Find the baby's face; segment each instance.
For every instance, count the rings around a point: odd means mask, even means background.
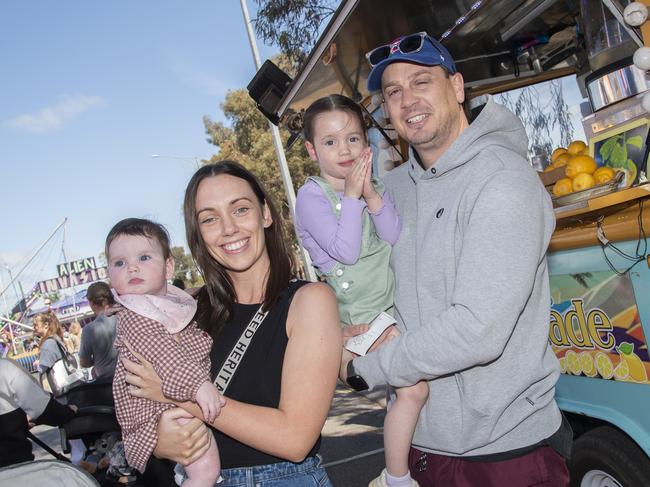
[[[108,251],[108,271],[112,286],[119,295],[128,294],[134,294],[165,295],[167,291],[167,285],[166,280],[170,278],[173,272],[173,262],[171,258],[165,260],[161,245],[154,239],[142,236],[120,235],[111,242]]]

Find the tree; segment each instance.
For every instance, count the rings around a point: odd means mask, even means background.
[[[187,287],[197,287],[203,285],[203,280],[190,254],[186,254],[183,246],[176,246],[171,249],[175,267],[173,279],[179,278],[182,279]]]
[[[564,98],[561,80],[550,80],[548,84],[550,91],[550,96],[546,97],[541,95],[536,85],[529,86],[497,95],[497,100],[516,114],[525,126],[528,137],[528,156],[544,153],[550,156],[555,147],[561,146],[565,147],[571,142],[574,132],[573,124],[569,116],[569,108]],[[551,132],[557,125],[561,140],[553,140]]]
[[[267,45],[278,45],[282,52],[290,56],[297,66],[302,65],[306,59],[306,55],[316,42],[322,25],[335,11],[335,7],[341,2],[334,0],[255,0],[258,6],[257,17],[254,21],[256,33],[260,36]]]

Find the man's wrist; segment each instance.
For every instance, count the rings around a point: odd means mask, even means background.
[[[363,378],[355,369],[353,364],[354,360],[350,360],[347,364],[347,375],[346,382],[353,390],[358,391],[364,391],[369,389],[368,384]]]

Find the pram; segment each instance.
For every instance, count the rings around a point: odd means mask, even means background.
[[[54,486],[77,487],[99,487],[100,484],[88,473],[69,463],[56,460],[38,460],[8,466],[0,469],[0,485],[9,486],[29,485],[31,487],[50,487]]]

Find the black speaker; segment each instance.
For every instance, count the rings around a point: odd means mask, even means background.
[[[272,62],[270,60],[266,60],[250,82],[247,87],[250,96],[256,103],[258,108],[269,121],[278,126],[279,119],[277,112],[284,94],[285,95],[292,80],[289,76]]]

